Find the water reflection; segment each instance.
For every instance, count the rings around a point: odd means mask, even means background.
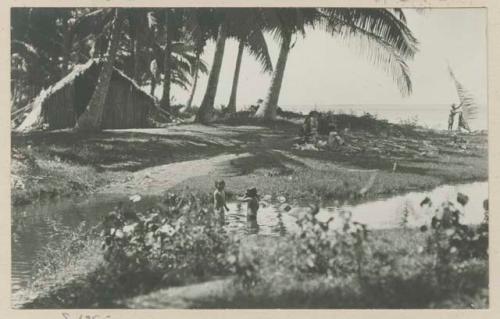
[[[256,219],[247,219],[246,227],[246,233],[250,235],[251,234],[255,234],[259,233],[259,228],[260,230],[259,224],[258,224]]]
[[[484,218],[484,200],[488,198],[488,182],[478,182],[474,183],[457,185],[447,185],[441,186],[429,191],[413,192],[404,195],[396,196],[386,199],[377,200],[352,206],[346,204],[340,208],[351,211],[353,220],[367,225],[372,229],[382,229],[399,227],[403,224],[410,227],[416,227],[430,223],[431,218],[434,216],[436,209],[446,202],[452,202],[461,212],[461,222],[465,224],[478,224],[482,222]],[[465,207],[458,203],[457,196],[459,193],[466,194],[469,199]],[[322,209],[318,215],[318,218],[325,220],[331,216],[333,210],[329,210]],[[333,208],[334,213],[337,209]]]

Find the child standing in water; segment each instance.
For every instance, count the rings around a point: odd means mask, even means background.
[[[259,208],[259,204],[257,191],[258,190],[254,187],[246,190],[245,196],[240,198],[241,201],[246,202],[247,202],[247,220],[252,221],[256,221],[257,217],[257,212]]]
[[[224,180],[219,180],[215,182],[215,186],[216,190],[214,192],[214,206],[215,210],[219,215],[219,216],[223,222],[224,219],[224,210],[229,211],[229,209],[226,204],[226,198],[224,188],[225,190],[225,184]]]

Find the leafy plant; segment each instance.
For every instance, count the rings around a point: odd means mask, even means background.
[[[132,276],[137,275],[140,283],[139,275],[152,274],[155,279],[165,284],[178,284],[189,279],[204,278],[210,275],[224,272],[226,268],[225,251],[229,239],[212,209],[207,209],[206,198],[199,199],[194,196],[180,197],[171,195],[159,205],[143,213],[138,213],[131,207],[120,207],[106,217],[101,235],[103,241],[104,257],[109,265],[108,270],[114,272],[115,277]]]
[[[473,226],[465,225],[460,222],[460,210],[453,203],[448,201],[440,207],[436,209],[436,216],[432,218],[431,228],[431,232],[427,240],[427,251],[434,256],[434,270],[436,274],[438,282],[444,287],[448,287],[451,279],[457,271],[463,271],[472,259],[488,259],[488,236],[489,238],[488,223],[483,223],[478,226]],[[423,231],[427,230],[424,227]]]

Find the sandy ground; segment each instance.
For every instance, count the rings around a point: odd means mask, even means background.
[[[124,180],[120,181],[114,182],[98,190],[97,193],[125,194],[130,193],[144,195],[160,195],[170,188],[187,179],[193,177],[208,175],[217,172],[223,172],[228,169],[231,160],[247,157],[249,153],[241,154],[225,154],[203,159],[186,161],[151,167],[129,174]]]
[[[204,300],[218,296],[223,296],[226,289],[232,285],[232,278],[223,278],[184,286],[158,290],[151,293],[126,300],[123,303],[125,307],[135,309],[167,309],[171,308],[180,309],[186,309],[191,308],[196,305],[197,301]]]

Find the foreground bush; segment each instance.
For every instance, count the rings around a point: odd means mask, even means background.
[[[459,212],[451,203],[446,203],[438,209],[440,218],[434,218],[431,230],[400,229],[369,232],[365,226],[351,221],[349,213],[341,214],[338,221],[331,219],[322,223],[312,214],[304,214],[297,222],[300,231],[275,245],[264,254],[253,247],[240,246],[232,252],[233,270],[239,279],[234,291],[215,301],[201,303],[200,307],[226,307],[259,308],[291,307],[304,308],[312,307],[329,308],[482,308],[488,307],[488,229],[487,224],[469,226],[461,224],[458,218],[448,221],[451,216],[458,216]]]
[[[231,237],[227,234],[211,208],[208,196],[180,196],[170,195],[148,210],[141,210],[133,204],[118,207],[104,219],[101,230],[102,260],[96,269],[49,292],[30,303],[25,307],[118,307],[117,301],[162,288],[208,280],[215,275],[228,276],[234,274],[234,283],[221,295],[198,299],[192,307],[211,308],[460,308],[466,307],[483,308],[488,307],[488,224],[472,227],[460,223],[458,209],[449,203],[440,206],[430,228],[371,231],[364,225],[352,221],[350,213],[345,212],[326,221],[318,220],[315,209],[302,213],[297,220],[297,231],[278,237],[254,236]],[[76,250],[87,245],[71,245],[64,246]]]
[[[99,307],[116,307],[115,302],[126,297],[149,292],[154,289],[175,285],[179,285],[202,280],[214,275],[228,274],[225,252],[230,241],[209,205],[207,197],[190,195],[181,197],[169,195],[152,208],[141,212],[133,203],[120,206],[106,216],[100,228],[101,251],[94,249],[94,254],[103,258],[93,258],[100,261],[90,271],[64,282],[60,281],[53,285],[49,291],[44,290],[22,306],[29,308],[76,308]],[[74,247],[72,259],[86,264],[82,257],[89,259],[78,247],[86,247],[86,245],[69,242],[63,246]],[[52,273],[63,273],[68,270],[60,265],[53,264],[44,267]],[[39,281],[36,285],[44,285]],[[48,276],[44,275],[45,283]]]
[[[118,279],[122,278],[127,280],[128,289],[132,289],[136,286],[149,286],[154,283],[161,283],[168,285],[186,283],[192,278],[199,280],[208,276],[225,272],[225,253],[229,240],[221,225],[212,210],[207,209],[206,198],[200,200],[193,196],[180,198],[173,195],[161,207],[153,208],[144,214],[138,213],[129,208],[122,208],[115,212],[110,213],[106,218],[101,236],[104,240],[103,246],[105,260],[109,266],[110,275]],[[147,278],[151,278],[151,282],[147,282]],[[132,279],[138,279],[135,283]]]

